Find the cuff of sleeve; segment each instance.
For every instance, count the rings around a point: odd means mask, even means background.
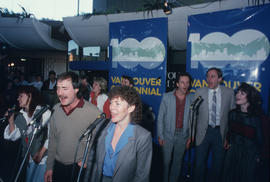
[[[17,134],[19,129],[18,129],[16,125],[15,126],[14,132],[13,130],[10,134],[9,127],[9,125],[7,125],[7,127],[5,129],[4,133],[4,137],[5,139],[14,141],[18,139],[19,138],[18,135],[15,134]]]

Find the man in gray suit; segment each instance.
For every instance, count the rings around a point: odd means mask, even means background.
[[[181,172],[182,161],[188,137],[188,119],[189,107],[192,101],[193,95],[189,93],[189,91],[191,84],[191,76],[187,73],[181,73],[177,75],[176,84],[177,88],[170,92],[164,94],[161,102],[159,111],[157,124],[158,142],[162,146],[164,170],[163,179],[164,182],[177,182]]]
[[[206,174],[210,174],[208,176],[208,181],[213,182],[218,182],[221,174],[223,163],[225,150],[224,149],[225,139],[228,127],[228,114],[230,110],[234,108],[234,93],[233,89],[222,86],[220,84],[222,81],[222,71],[217,68],[211,68],[207,70],[206,76],[208,87],[201,88],[197,90],[194,98],[201,96],[204,100],[200,106],[198,112],[198,120],[197,122],[195,139],[196,147],[194,176],[193,181],[196,182],[205,181]],[[207,173],[206,168],[209,151],[213,151],[212,152],[211,170]]]

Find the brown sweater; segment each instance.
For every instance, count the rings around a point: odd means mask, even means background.
[[[90,124],[96,119],[100,112],[95,106],[85,101],[82,108],[77,107],[70,115],[66,115],[61,106],[60,103],[56,104],[54,108],[54,112],[51,118],[50,123],[49,145],[48,148],[47,171],[53,169],[54,159],[64,164],[70,164],[74,163],[74,157],[77,145],[79,139]],[[83,157],[83,153],[85,148],[86,142],[86,137],[80,143],[76,159],[76,162],[81,161]]]

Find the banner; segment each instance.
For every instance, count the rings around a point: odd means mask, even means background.
[[[263,101],[263,107],[265,111],[267,111],[269,98],[270,74],[270,62],[269,58],[270,46],[269,42],[270,36],[270,25],[266,17],[270,17],[270,6],[268,3],[267,5],[250,7],[242,9],[237,9],[190,16],[188,18],[188,32],[187,55],[187,70],[192,76],[194,80],[193,85],[193,92],[198,88],[207,86],[206,77],[206,71],[211,67],[215,67],[219,68],[223,71],[224,85],[233,89],[237,89],[241,82],[246,82],[254,86],[261,94]]]
[[[110,55],[109,57],[111,65],[109,73],[109,87],[121,84],[121,75],[133,76],[135,87],[140,94],[144,103],[151,106],[156,116],[158,111],[162,95],[165,91],[166,83],[166,69],[168,21],[167,18],[154,18],[156,19],[151,19],[110,23],[109,27],[110,37]]]

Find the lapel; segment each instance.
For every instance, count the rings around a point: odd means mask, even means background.
[[[100,137],[100,139],[97,145],[98,145],[97,149],[96,153],[97,152],[96,156],[98,156],[97,162],[98,166],[98,170],[100,173],[99,175],[101,176],[102,175],[103,167],[105,156],[105,137],[106,137],[108,132],[107,131],[109,127],[112,124],[110,123],[109,123],[104,130],[104,131]]]
[[[115,176],[120,167],[128,156],[130,155],[130,150],[132,150],[132,146],[134,146],[135,139],[136,135],[136,130],[137,128],[135,124],[134,129],[134,136],[130,137],[129,136],[128,142],[121,150],[118,157],[114,171],[114,175],[112,176]]]
[[[191,100],[193,97],[191,94],[190,92],[186,97],[184,111],[183,126],[184,129],[188,127],[187,125],[188,125],[187,121],[188,122],[189,109],[190,109],[189,105],[190,107],[191,103],[192,100]]]
[[[202,108],[205,108],[206,111],[204,112],[207,113],[208,119],[209,121],[209,114],[208,116],[209,110],[209,106],[210,108],[208,101],[208,96],[209,88],[208,87],[204,87],[206,88],[204,91],[204,96],[202,96],[206,99],[202,102],[204,102],[204,106],[206,106]]]
[[[175,89],[172,93],[172,96],[170,97],[171,99],[172,100],[167,103],[170,104],[171,104],[171,108],[176,108],[176,96],[174,94],[176,90]]]
[[[174,95],[175,91],[175,89],[172,94],[171,101],[168,102],[168,110],[171,111],[172,111],[172,117],[173,115],[172,122],[170,122],[173,126],[173,128],[175,128],[176,114],[176,96]]]
[[[224,99],[224,102],[223,99],[224,98],[228,98],[225,96],[224,90],[222,86],[220,86],[220,91],[221,99],[220,114],[220,124],[223,117],[223,113],[225,113],[221,111],[224,111],[225,107],[224,109],[225,105],[225,101],[227,99]]]

